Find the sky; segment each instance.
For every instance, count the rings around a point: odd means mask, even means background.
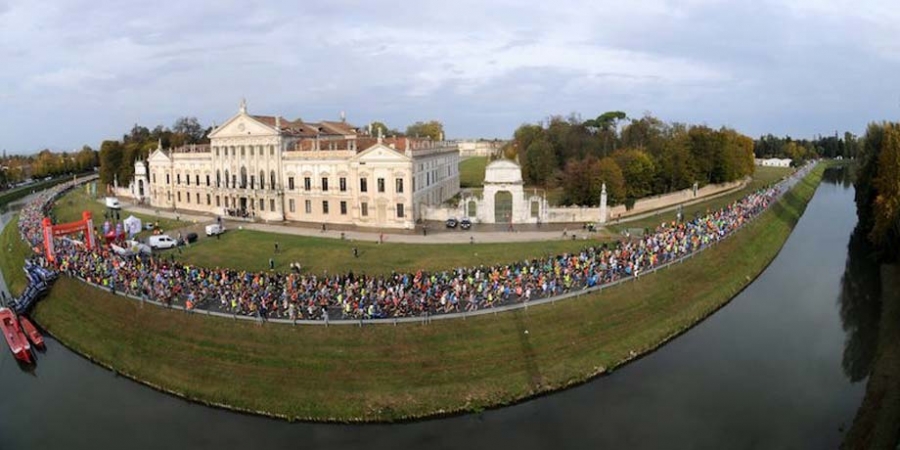
[[[250,113],[308,120],[338,120],[343,110],[349,122],[362,126],[376,119],[401,130],[417,120],[441,120],[448,138],[509,138],[520,124],[541,122],[549,116],[579,114],[584,120],[611,110],[625,111],[631,118],[651,114],[665,121],[727,126],[754,137],[767,133],[805,138],[849,130],[860,135],[870,121],[897,120],[900,115],[900,4],[893,0],[744,0],[531,1],[441,0],[393,1],[305,0],[301,2],[192,1],[0,0],[0,148],[12,153],[31,153],[41,149],[68,150],[119,138],[135,124],[171,126],[180,116],[196,116],[203,125],[220,124],[236,113],[243,97]]]

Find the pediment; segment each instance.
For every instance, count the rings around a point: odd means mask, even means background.
[[[275,129],[255,119],[247,113],[239,113],[220,126],[209,135],[210,139],[217,138],[239,137],[248,136],[272,136],[280,134]]]
[[[411,159],[403,153],[397,150],[381,144],[376,144],[372,146],[356,155],[356,160],[363,162],[407,162]]]
[[[166,153],[159,149],[157,149],[150,154],[148,158],[148,163],[163,163],[163,162],[167,163],[171,161],[169,157]]]

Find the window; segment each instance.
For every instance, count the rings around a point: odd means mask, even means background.
[[[244,146],[240,146],[240,150],[242,158],[244,155],[245,157],[245,148]]]
[[[397,193],[403,193],[404,186],[403,185],[403,179],[401,178],[396,178],[395,181],[395,188]]]
[[[241,167],[240,173],[241,175],[241,183],[240,185],[241,189],[246,189],[248,186],[248,179],[246,167]]]
[[[255,189],[255,175],[251,175],[250,178],[250,187],[251,189]]]
[[[229,197],[225,197],[225,207],[229,207]]]
[[[153,184],[156,184],[156,173],[153,173],[152,176],[152,180]]]
[[[264,211],[265,209],[265,203],[264,199],[259,199],[259,209],[260,211]]]
[[[270,145],[269,148],[270,152],[270,156],[274,156],[275,152],[274,150],[274,146],[272,145]]]
[[[366,217],[368,216],[368,205],[366,202],[362,202],[361,205],[361,216]]]
[[[237,186],[237,175],[233,173],[231,181],[231,186],[234,188],[238,187]]]
[[[322,202],[322,208],[323,214],[328,214],[329,212],[329,205],[327,200],[326,200]]]
[[[289,190],[295,190],[294,177],[290,177],[288,178],[289,186]]]
[[[328,191],[328,178],[324,177],[321,179],[322,183],[321,185],[323,191]]]
[[[176,184],[180,185],[181,183],[181,179],[180,174],[176,174]]]
[[[404,216],[404,204],[400,203],[399,202],[396,206],[397,216],[399,218],[403,218]]]
[[[346,215],[347,213],[347,202],[345,201],[341,201],[340,204],[340,214],[342,215]]]
[[[195,185],[199,186],[200,185],[200,181],[199,174],[195,174]]]
[[[377,180],[377,184],[378,192],[381,193],[385,192],[385,182],[384,178],[378,178]]]
[[[219,149],[218,147],[214,147],[215,153],[215,154],[217,157],[220,156]]]
[[[216,198],[216,206],[219,207],[221,206],[221,200],[220,196],[217,195]]]
[[[259,175],[260,189],[265,189],[265,178],[264,171],[260,170]]]
[[[311,214],[312,210],[311,205],[311,200],[305,200],[305,211],[307,214]]]
[[[210,176],[208,173],[206,176],[206,185],[208,188],[211,184],[211,181]]]
[[[360,192],[367,192],[367,178],[360,178]]]
[[[188,173],[185,178],[185,182],[187,186],[190,186],[190,177]]]
[[[251,157],[254,156],[254,146],[250,145],[252,146],[249,146],[249,154]]]
[[[270,187],[271,189],[275,189],[277,188],[276,181],[276,176],[274,170],[272,171],[270,171]]]
[[[346,179],[345,177],[341,177],[339,180],[339,190],[342,192],[346,192],[347,189],[346,184]]]
[[[311,190],[311,178],[309,177],[305,177],[304,180],[304,190],[308,191]]]
[[[274,199],[270,199],[270,211],[272,211],[274,212],[276,208],[275,207],[275,201]]]
[[[294,213],[295,211],[295,200],[293,199],[289,199],[288,203],[289,207],[289,212]]]
[[[200,193],[197,193],[195,194],[196,202],[199,206],[200,202]]]
[[[170,184],[170,174],[166,174],[166,183],[167,185]]]

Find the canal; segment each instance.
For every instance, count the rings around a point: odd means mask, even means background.
[[[5,348],[0,354],[0,449],[68,448],[291,448],[308,447],[389,449],[404,448],[838,448],[862,401],[867,373],[866,356],[876,340],[863,331],[872,315],[866,302],[846,293],[863,291],[878,280],[857,269],[848,248],[856,221],[853,189],[840,174],[830,170],[780,254],[759,278],[722,310],[663,348],[611,374],[575,388],[505,408],[461,416],[395,425],[340,425],[289,423],[205,407],[154,391],[97,366],[72,353],[51,338],[34,371],[23,371]]]

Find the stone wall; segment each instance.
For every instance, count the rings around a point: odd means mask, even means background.
[[[634,207],[630,210],[626,210],[625,205],[618,205],[611,208],[608,216],[609,220],[623,218],[664,208],[673,206],[694,200],[715,195],[744,186],[750,179],[721,184],[709,185],[698,189],[695,196],[693,189],[687,189],[667,194],[644,198],[636,201]]]

